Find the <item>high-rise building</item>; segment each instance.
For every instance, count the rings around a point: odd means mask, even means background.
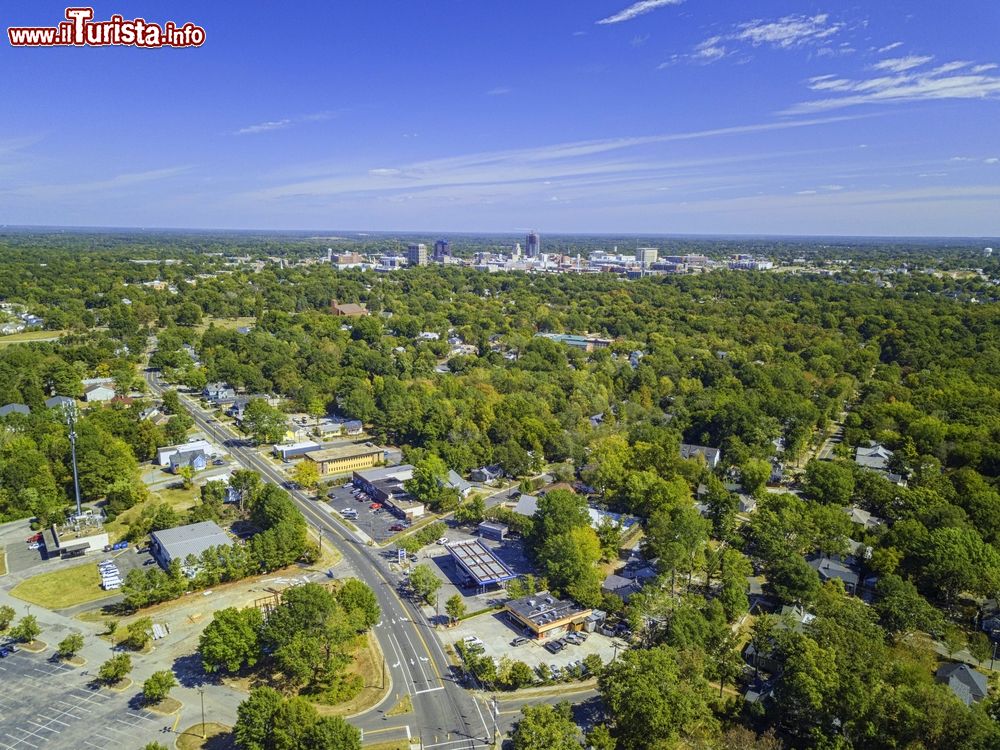
[[[439,262],[443,262],[445,258],[451,256],[450,243],[444,239],[440,239],[435,242],[433,255],[433,259]]]
[[[409,265],[414,266],[422,266],[427,265],[428,261],[427,246],[423,243],[414,243],[407,246],[407,260]]]
[[[638,247],[636,253],[636,258],[640,265],[644,269],[648,269],[656,262],[658,255],[658,249],[653,247]]]
[[[526,239],[525,252],[527,257],[532,258],[539,256],[540,252],[540,238],[537,232],[531,231],[533,232],[528,233]]]

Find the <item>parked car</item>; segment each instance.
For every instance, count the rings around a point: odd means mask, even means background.
[[[42,541],[43,536],[40,532],[28,537],[25,541],[28,543],[38,542]]]
[[[544,647],[546,650],[553,654],[560,652],[563,648],[563,644],[559,641],[551,641],[546,643]]]
[[[401,531],[405,530],[406,527],[402,524],[397,523],[390,526],[390,531],[398,532]]]
[[[520,636],[513,639],[509,644],[513,647],[517,647],[523,645],[528,642],[528,638]]]
[[[369,508],[373,510],[379,510],[383,507],[381,503],[376,502],[369,504]]]
[[[447,545],[449,541],[450,540],[446,537],[442,537],[437,540],[437,544],[440,545]]]
[[[216,459],[212,461],[213,465],[217,466],[221,466],[225,463],[223,459],[219,458]]]
[[[36,550],[40,548],[41,544],[38,542],[33,542],[28,544],[28,549],[31,550]]]

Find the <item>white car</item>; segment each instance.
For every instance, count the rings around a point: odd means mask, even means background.
[[[38,542],[33,542],[29,544],[28,545],[28,549],[31,550],[36,550],[40,548],[41,544]]]
[[[437,544],[440,545],[446,545],[449,543],[449,539],[446,537],[442,537],[437,540]]]

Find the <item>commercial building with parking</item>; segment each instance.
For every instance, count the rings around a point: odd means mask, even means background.
[[[594,610],[583,607],[575,602],[559,600],[545,590],[522,598],[508,601],[505,608],[509,619],[516,625],[522,628],[526,633],[539,640],[573,631],[588,630],[588,623]]]
[[[350,445],[312,451],[305,454],[305,460],[314,462],[317,466],[321,476],[334,476],[348,474],[377,466],[384,461],[384,452],[382,448],[359,445]]]

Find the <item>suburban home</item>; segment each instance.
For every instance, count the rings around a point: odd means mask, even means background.
[[[498,479],[502,476],[502,469],[498,466],[484,466],[472,470],[470,477],[472,481],[476,482],[485,483],[494,481]]]
[[[201,395],[208,401],[216,405],[232,403],[236,398],[235,390],[227,384],[222,382],[217,382],[206,385]]]
[[[744,514],[753,513],[757,508],[758,501],[755,496],[740,493],[738,497],[738,512]]]
[[[980,630],[988,635],[994,640],[1000,640],[1000,613],[995,613],[981,620],[980,625]]]
[[[855,456],[855,464],[863,468],[877,472],[893,483],[898,484],[903,484],[903,477],[891,471],[888,464],[894,455],[892,451],[871,440],[868,446],[857,446]]]
[[[821,582],[825,583],[830,580],[837,579],[843,582],[846,592],[850,594],[855,594],[860,580],[860,576],[857,566],[842,560],[837,556],[815,556],[807,562],[819,575]]]
[[[13,413],[25,415],[29,415],[31,412],[30,408],[26,405],[22,404],[15,404],[11,403],[0,407],[0,417],[5,417]]]
[[[947,686],[955,695],[960,700],[967,705],[983,700],[988,694],[988,684],[986,676],[963,663],[954,663],[944,665],[937,670],[936,679]]]
[[[343,425],[343,432],[347,435],[351,436],[360,435],[363,431],[363,423],[359,420],[348,420]]]
[[[771,674],[779,673],[783,665],[775,656],[773,641],[765,651],[763,647],[759,653],[751,640],[744,649],[743,654],[745,661],[751,666]],[[806,627],[815,619],[815,615],[798,606],[785,605],[781,608],[775,628],[782,630],[791,630],[798,633],[803,633]]]
[[[636,579],[626,577],[618,574],[612,573],[607,576],[602,583],[602,592],[608,594],[616,596],[627,604],[632,596],[641,590],[642,586],[642,582]]]
[[[75,399],[64,396],[53,396],[45,401],[46,408],[53,409],[72,408],[75,404]]]
[[[453,470],[449,470],[447,477],[443,482],[443,486],[456,490],[462,498],[466,498],[471,492],[473,488],[471,484],[462,478],[458,473]]]
[[[714,470],[719,465],[721,458],[721,450],[717,448],[688,444],[680,444],[680,454],[683,459],[694,459],[699,456],[703,457],[709,468]]]
[[[204,451],[197,449],[192,450],[179,451],[171,455],[169,459],[169,469],[172,473],[177,474],[184,468],[190,468],[196,471],[201,471],[208,467],[208,459]]]
[[[211,547],[232,546],[232,540],[220,526],[210,520],[169,529],[152,532],[151,537],[150,551],[159,564],[165,569],[169,568],[171,561],[176,559],[183,563],[190,554],[198,557]]]
[[[533,517],[537,511],[538,505],[538,496],[527,494],[521,494],[513,508],[514,512],[522,516],[529,517]]]
[[[84,400],[88,402],[105,402],[110,401],[115,398],[115,391],[112,386],[104,384],[94,384],[85,387],[84,394]]]
[[[331,312],[338,317],[344,317],[355,318],[368,316],[369,312],[364,304],[352,303],[339,303],[334,299],[331,304]]]
[[[843,509],[853,523],[861,526],[866,530],[872,530],[879,527],[884,523],[883,519],[875,516],[869,512],[859,508],[852,506]]]

